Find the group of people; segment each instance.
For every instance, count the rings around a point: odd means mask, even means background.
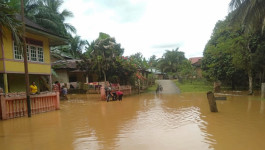
[[[61,96],[66,99],[67,99],[67,95],[68,91],[67,86],[65,83],[61,88],[61,84],[57,81],[55,81],[53,88],[53,90],[59,92],[60,93],[60,97]]]
[[[58,91],[60,94],[60,96],[62,96],[66,98],[67,98],[67,86],[65,85],[62,86],[62,88],[60,84],[57,80],[54,84],[53,89],[54,91]],[[33,95],[38,94],[38,88],[35,82],[31,82],[33,83],[30,85],[30,94]]]
[[[112,100],[117,100],[122,101],[123,93],[122,91],[118,90],[113,91],[111,87],[111,83],[110,85],[105,87],[105,92],[107,103],[112,97]],[[53,84],[53,91],[59,92],[61,96],[67,99],[67,95],[68,91],[67,89],[67,85],[65,83],[61,88],[61,84],[57,81]],[[30,94],[33,95],[38,94],[38,88],[35,82],[33,81],[30,86]],[[3,93],[3,90],[0,86],[0,93]]]
[[[112,90],[111,85],[110,86],[106,86],[105,89],[105,93],[107,102],[109,102],[110,98],[112,98],[112,100],[117,100],[122,101],[123,93],[123,92],[118,90],[114,91]]]

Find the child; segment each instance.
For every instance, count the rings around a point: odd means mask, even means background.
[[[67,96],[67,87],[64,85],[62,88],[62,96],[67,100],[68,99]]]

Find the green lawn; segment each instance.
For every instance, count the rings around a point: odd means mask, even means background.
[[[144,92],[151,92],[156,90],[157,84],[155,84],[147,88],[148,89]]]
[[[181,93],[192,92],[206,92],[211,91],[213,90],[213,86],[212,83],[208,82],[204,80],[193,80],[192,82],[189,80],[182,81],[182,83],[181,83],[176,80],[174,80],[174,81],[181,91]]]

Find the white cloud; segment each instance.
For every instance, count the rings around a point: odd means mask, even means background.
[[[165,49],[171,50],[175,49],[179,44],[180,50],[185,52],[186,57],[201,56],[205,45],[209,39],[215,24],[219,20],[224,19],[228,12],[228,5],[230,0],[165,0],[119,0],[115,1],[101,0],[65,0],[63,8],[70,10],[74,13],[74,17],[67,21],[77,28],[77,34],[89,41],[95,40],[98,36],[99,32],[103,32],[115,37],[117,42],[121,44],[125,49],[125,55],[130,55],[140,51],[147,59],[153,54],[161,57]]]

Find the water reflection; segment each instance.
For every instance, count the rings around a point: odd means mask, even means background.
[[[261,100],[260,111],[261,114],[265,113],[264,112],[264,100]]]
[[[239,96],[227,95],[227,101],[217,101],[219,113],[210,113],[206,93],[166,94],[159,94],[149,93],[145,94],[125,97],[123,101],[112,101],[108,103],[104,101],[99,101],[99,95],[69,95],[69,100],[61,102],[61,110],[37,115],[35,115],[31,118],[20,118],[4,121],[0,121],[0,144],[1,148],[6,150],[21,149],[55,150],[60,149],[68,150],[99,149],[136,150],[155,149],[195,149],[199,150],[214,149],[260,149],[265,146],[263,140],[265,137],[265,130],[264,101],[260,100],[259,96]]]

